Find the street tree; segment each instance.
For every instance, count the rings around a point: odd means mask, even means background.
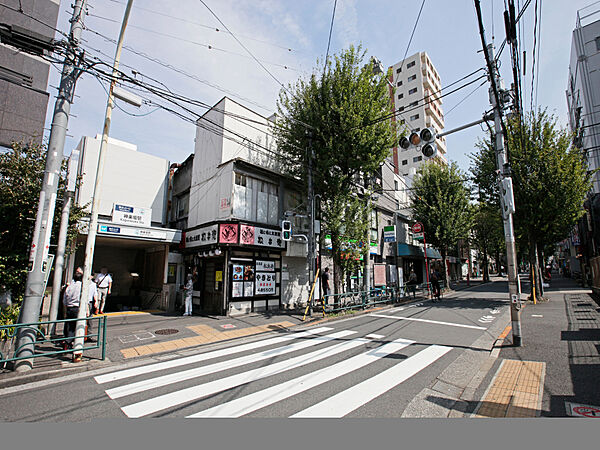
[[[536,275],[536,285],[541,286],[539,259],[544,247],[566,238],[584,212],[583,204],[592,183],[582,152],[571,146],[571,136],[566,130],[558,126],[555,118],[542,109],[521,119],[517,117],[507,122],[506,136],[514,190],[515,207],[514,224],[517,243],[521,249],[528,249],[529,261]],[[488,137],[487,142],[480,144],[474,160],[475,169],[481,176],[481,189],[496,189],[491,181],[496,178],[495,156]]]
[[[457,244],[458,240],[468,238],[472,220],[472,206],[470,202],[470,192],[467,186],[466,176],[454,162],[446,166],[433,161],[429,161],[419,167],[413,181],[411,199],[413,218],[423,224],[427,243],[439,249],[442,255],[446,280],[449,280],[447,260],[448,250]]]
[[[300,79],[280,92],[276,122],[274,128],[278,149],[285,156],[288,172],[307,183],[309,159],[312,152],[312,174],[315,194],[321,195],[323,228],[331,237],[334,266],[334,281],[335,293],[340,291],[343,267],[348,262],[344,252],[349,240],[364,241],[364,226],[354,226],[365,216],[364,210],[369,208],[365,193],[370,189],[369,184],[372,177],[389,154],[395,139],[394,123],[387,118],[392,110],[385,75],[374,75],[372,64],[364,62],[366,51],[352,46],[327,61],[307,79]],[[368,245],[362,245],[363,252],[368,255]]]
[[[498,255],[503,252],[505,247],[504,243],[503,226],[500,209],[491,203],[480,202],[475,205],[474,210],[472,233],[472,241],[477,247],[481,254],[481,260],[483,267],[483,281],[486,282],[490,280],[489,273],[489,256],[494,255],[498,259]]]
[[[14,142],[10,148],[0,154],[0,286],[4,286],[12,292],[13,299],[19,300],[23,294],[27,275],[28,253],[35,221],[40,191],[44,175],[46,151],[43,145],[32,143],[22,143]],[[83,216],[83,209],[75,204],[71,210],[68,237],[68,249],[76,234],[77,220]],[[57,204],[62,203],[66,184],[66,165],[64,163],[57,198]],[[60,220],[60,208],[56,210],[53,229],[57,231]],[[56,243],[56,237],[53,233],[51,245]]]

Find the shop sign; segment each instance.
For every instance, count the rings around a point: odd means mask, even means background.
[[[112,218],[112,222],[125,225],[132,225],[144,227],[151,227],[151,221],[152,209],[148,208],[143,208],[126,205],[118,204],[115,203],[113,207]]]
[[[413,239],[418,240],[424,240],[424,233],[422,232],[418,232],[420,233],[413,233]]]
[[[274,273],[266,273],[256,273],[255,290],[255,295],[262,295],[275,294],[276,274]]]
[[[114,235],[152,239],[165,240],[167,236],[166,237],[166,232],[162,231],[147,229],[141,229],[128,227],[112,226],[99,224],[98,229],[99,233]]]
[[[238,244],[238,224],[219,224],[219,242],[227,244]]]
[[[243,297],[243,287],[244,283],[242,282],[233,282],[232,289],[232,297],[235,298],[239,297]]]
[[[256,263],[256,271],[259,272],[274,272],[275,270],[275,261],[265,261],[257,260]]]
[[[374,286],[384,286],[387,284],[386,279],[386,265],[384,264],[375,264],[374,267]]]
[[[385,226],[384,229],[384,242],[395,242],[396,240],[396,227],[393,225],[389,226]]]
[[[211,225],[211,226],[199,228],[199,229],[188,231],[186,232],[185,241],[186,247],[192,247],[215,244],[217,243],[217,225]]]
[[[285,248],[285,243],[281,236],[281,230],[276,230],[248,225],[241,225],[240,230],[240,243],[246,245],[252,245],[266,247],[281,248]]]

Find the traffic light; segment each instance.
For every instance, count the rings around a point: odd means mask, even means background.
[[[287,220],[283,220],[281,225],[282,233],[282,239],[285,241],[291,241],[292,239],[292,226],[291,222]]]
[[[437,154],[437,147],[435,143],[436,135],[434,131],[428,127],[419,132],[415,131],[411,132],[408,137],[404,136],[400,138],[399,145],[402,149],[406,150],[412,147],[420,147],[422,154],[427,158],[434,158]]]

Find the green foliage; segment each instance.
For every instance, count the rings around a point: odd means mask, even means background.
[[[473,242],[481,252],[482,261],[484,265],[484,280],[489,280],[489,276],[486,257],[504,252],[505,246],[503,227],[503,223],[500,209],[494,203],[485,203],[481,202],[475,205],[474,211],[472,233],[471,237]]]
[[[4,285],[12,291],[13,298],[18,300],[23,295],[27,272],[28,257],[39,199],[40,191],[44,175],[46,154],[44,146],[33,143],[28,144],[18,143],[13,143],[11,149],[0,154],[0,285]],[[51,242],[55,244],[60,221],[61,208],[65,190],[65,182],[66,164],[63,164],[59,186],[53,226],[54,231]],[[68,248],[77,234],[76,223],[84,214],[82,207],[75,205],[71,208]]]
[[[4,308],[0,308],[0,326],[12,325],[18,321],[20,309],[20,305],[14,305]],[[0,340],[5,340],[14,330],[14,328],[0,330]]]
[[[374,76],[372,64],[364,64],[365,52],[360,48],[351,47],[326,62],[325,69],[318,69],[307,79],[300,79],[287,90],[281,91],[278,103],[278,115],[274,132],[279,150],[287,156],[289,173],[307,182],[308,157],[312,148],[314,152],[313,165],[313,180],[315,193],[320,195],[323,212],[323,227],[331,236],[335,263],[339,267],[347,263],[342,260],[342,243],[350,239],[363,240],[367,230],[348,219],[364,217],[367,208],[366,201],[358,202],[357,197],[363,195],[363,189],[357,181],[369,180],[389,154],[396,137],[394,124],[389,120],[377,120],[391,112],[386,76]],[[340,276],[336,270],[336,280]]]
[[[439,248],[443,256],[447,255],[448,249],[457,244],[458,240],[468,238],[472,220],[472,207],[470,203],[470,194],[466,184],[465,175],[458,167],[456,163],[452,163],[448,166],[443,166],[433,161],[430,161],[420,166],[413,181],[413,189],[411,193],[413,216],[416,221],[423,222],[427,244]]]

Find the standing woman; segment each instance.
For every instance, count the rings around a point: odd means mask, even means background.
[[[185,305],[185,309],[184,316],[192,316],[192,307],[193,285],[193,276],[189,273],[187,277],[187,282],[184,287]]]

